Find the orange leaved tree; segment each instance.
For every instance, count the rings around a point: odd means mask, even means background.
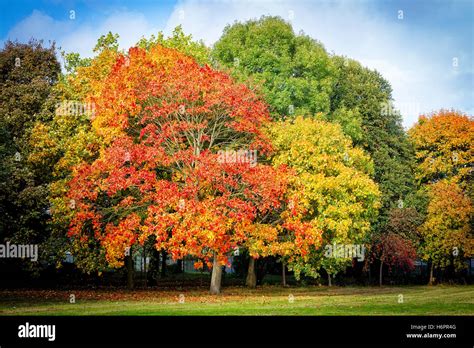
[[[200,65],[193,59],[175,50],[156,45],[150,49],[131,48],[127,54],[119,57],[109,76],[101,82],[106,86],[101,94],[91,97],[96,106],[96,115],[92,122],[94,130],[103,137],[108,145],[93,164],[85,163],[75,168],[75,174],[67,194],[74,203],[74,217],[69,228],[69,236],[87,243],[92,239],[100,241],[110,265],[121,266],[125,255],[131,246],[152,239],[157,249],[166,249],[176,260],[190,254],[200,260],[195,265],[199,267],[205,262],[212,267],[211,293],[220,293],[222,267],[227,261],[227,256],[235,247],[244,243],[252,234],[254,224],[270,211],[284,207],[288,173],[284,167],[276,168],[258,161],[271,151],[271,145],[260,129],[270,120],[266,106],[247,86],[234,82],[228,75]]]

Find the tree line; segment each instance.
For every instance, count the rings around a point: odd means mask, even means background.
[[[1,88],[0,101],[0,212],[0,242],[40,245],[40,262],[0,259],[1,269],[36,275],[49,266],[62,267],[67,252],[74,256],[74,265],[84,273],[101,275],[104,271],[125,267],[129,270],[129,286],[133,286],[133,254],[140,248],[177,259],[193,256],[196,268],[212,269],[210,293],[221,292],[222,267],[238,249],[249,257],[246,285],[256,287],[256,260],[273,257],[298,278],[326,276],[328,283],[358,261],[368,270],[377,265],[382,286],[384,270],[412,271],[416,258],[429,262],[430,283],[435,282],[436,271],[454,274],[463,269],[473,253],[473,198],[472,183],[474,123],[471,116],[448,108],[422,116],[407,133],[402,127],[401,115],[393,105],[391,86],[380,74],[351,59],[328,53],[321,43],[303,33],[296,34],[289,23],[275,16],[226,26],[220,39],[210,48],[176,28],[169,38],[161,34],[142,39],[127,51],[118,50],[118,36],[110,33],[99,38],[92,58],[84,58],[76,53],[59,52],[64,61],[62,69],[54,43],[48,47],[33,39],[29,43],[7,42],[0,53]]]

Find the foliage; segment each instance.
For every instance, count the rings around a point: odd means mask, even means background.
[[[412,270],[414,267],[414,261],[416,257],[416,250],[411,241],[398,234],[392,233],[388,233],[380,235],[380,236],[375,243],[374,249],[374,253],[381,262],[389,266],[389,268],[396,266],[408,270]]]
[[[361,149],[353,147],[350,138],[344,135],[339,125],[307,118],[298,117],[294,120],[274,123],[270,128],[269,133],[276,150],[273,160],[274,165],[287,165],[294,169],[297,175],[297,187],[301,187],[302,201],[307,211],[306,215],[323,233],[323,244],[350,244],[363,243],[371,229],[371,223],[377,215],[380,193],[376,184],[371,178],[373,171],[373,165],[370,159]],[[330,267],[341,269],[335,265],[337,260],[325,259],[322,254],[321,250],[316,250],[307,258],[289,263],[297,275],[302,272],[315,276],[322,262],[326,269]]]
[[[28,160],[31,149],[28,141],[34,122],[44,119],[43,112],[51,107],[46,101],[58,77],[60,66],[55,56],[56,52],[54,44],[46,48],[41,41],[32,40],[27,43],[22,43],[7,41],[0,52],[0,130],[1,134],[0,147],[0,175],[2,179],[0,185],[0,210],[2,218],[0,222],[0,243],[8,239],[11,243],[34,244],[43,242],[46,237],[46,221],[48,217],[47,191],[45,179],[42,175],[43,171],[31,165]]]
[[[84,163],[76,167],[67,196],[74,204],[69,232],[70,237],[85,244],[97,240],[104,247],[108,263],[113,266],[121,266],[126,248],[153,238],[156,248],[167,250],[175,260],[191,254],[211,266],[210,259],[217,259],[220,264],[226,263],[228,253],[251,236],[262,232],[260,226],[253,223],[273,209],[278,209],[283,201],[285,189],[285,169],[248,161],[222,160],[219,151],[232,151],[240,149],[254,149],[264,156],[271,151],[271,145],[260,129],[269,119],[266,107],[246,86],[236,83],[225,74],[200,65],[193,59],[175,50],[156,45],[147,50],[131,47],[128,56],[120,55],[110,74],[101,82],[106,87],[93,99],[98,113],[92,122],[93,128],[108,144],[93,163]],[[294,231],[295,239],[311,245],[311,237],[318,234],[314,229],[296,227],[292,220],[288,218],[287,228]],[[313,237],[313,244],[318,241]]]
[[[382,195],[382,206],[377,230],[381,230],[386,222],[390,209],[397,206],[397,202],[412,193],[414,189],[413,176],[413,151],[401,124],[401,115],[393,108],[390,84],[377,72],[364,67],[358,62],[344,57],[334,56],[333,60],[336,67],[336,77],[331,96],[331,113],[336,115],[343,110],[348,115],[339,118],[344,119],[346,133],[351,136],[356,145],[362,146],[370,155],[374,162],[375,174],[375,180],[379,185]]]
[[[397,234],[403,238],[410,241],[414,246],[418,245],[420,238],[418,231],[419,226],[422,224],[424,216],[418,212],[415,208],[411,207],[406,208],[394,208],[390,210],[388,220],[385,229],[386,233],[392,233]]]
[[[48,115],[50,121],[44,122],[40,121],[36,122],[29,138],[29,142],[32,149],[28,159],[32,166],[42,170],[43,177],[47,179],[47,197],[52,217],[48,224],[52,235],[41,248],[60,265],[66,252],[73,253],[76,263],[80,268],[89,272],[105,267],[105,259],[96,242],[91,243],[89,250],[82,245],[72,244],[65,233],[71,217],[70,208],[71,203],[65,196],[67,185],[71,178],[72,167],[84,161],[91,162],[98,156],[99,149],[105,144],[91,128],[90,118],[95,114],[95,106],[90,98],[99,92],[104,86],[97,82],[103,80],[110,71],[117,56],[116,36],[107,35],[100,38],[96,48],[97,55],[91,59],[81,59],[78,54],[74,53],[63,54],[67,71],[53,88],[47,102],[51,109]]]
[[[332,65],[328,55],[322,45],[308,36],[301,34],[295,35],[290,24],[278,17],[264,17],[258,20],[250,20],[244,23],[236,23],[231,26],[226,26],[220,40],[214,44],[212,55],[214,59],[225,67],[230,68],[234,75],[249,83],[260,86],[266,101],[270,106],[270,110],[274,119],[294,115],[313,115],[319,112],[329,112],[331,87],[333,83],[332,74]]]
[[[381,263],[381,271],[383,265],[388,265],[390,271],[394,267],[400,268],[406,271],[412,270],[414,267],[414,262],[417,255],[415,247],[410,240],[399,234],[391,232],[380,234],[374,239],[372,249],[372,258],[378,259]],[[382,283],[382,279],[380,279],[380,283]]]
[[[201,41],[193,41],[192,36],[184,33],[180,24],[173,31],[171,37],[165,38],[163,33],[160,31],[156,37],[152,34],[150,38],[141,38],[137,44],[138,47],[148,50],[154,46],[159,45],[168,48],[172,48],[177,50],[184,54],[194,58],[198,63],[202,65],[211,63],[210,54],[210,49]]]
[[[473,216],[473,208],[471,200],[464,193],[457,183],[453,181],[442,180],[430,185],[429,190],[429,202],[426,219],[420,228],[420,232],[423,239],[422,255],[425,260],[431,260],[435,266],[444,267],[453,264],[455,268],[459,269],[465,267],[464,258],[473,256],[474,247],[472,229],[470,223]]]
[[[285,262],[298,278],[302,274],[316,277],[322,268],[331,276],[347,268],[350,258],[325,258],[323,245],[371,243],[372,257],[391,267],[412,268],[416,252],[436,266],[462,268],[464,259],[473,255],[473,118],[453,109],[422,115],[407,135],[401,125],[401,114],[393,108],[390,84],[377,72],[366,68],[354,60],[328,54],[321,44],[303,33],[295,34],[290,24],[277,16],[228,25],[212,50],[177,27],[167,39],[162,32],[140,40],[129,52],[119,51],[118,35],[110,32],[98,39],[93,58],[83,58],[75,52],[63,52],[64,74],[57,59],[55,45],[47,47],[34,39],[26,44],[7,41],[0,53],[0,242],[41,243],[42,259],[62,261],[66,252],[71,252],[80,270],[93,272],[121,266],[128,247],[146,246],[169,252],[174,259],[195,256],[197,269],[214,260],[223,266],[234,249],[242,246],[252,258],[274,256]]]
[[[222,36],[213,48],[213,58],[240,79],[250,85],[258,87],[269,105],[274,119],[291,118],[295,115],[311,116],[317,119],[340,124],[345,134],[351,137],[355,145],[363,147],[373,159],[375,171],[375,181],[379,184],[382,195],[382,207],[377,228],[381,229],[386,221],[388,212],[401,197],[403,199],[413,191],[412,149],[401,124],[401,115],[392,107],[391,86],[378,72],[362,67],[358,62],[339,56],[329,56],[321,44],[304,34],[295,34],[290,24],[278,17],[262,17],[261,19],[238,23],[226,27]]]
[[[428,116],[421,115],[418,121],[409,131],[410,139],[413,143],[416,150],[416,159],[417,163],[416,176],[417,180],[422,184],[428,183],[447,178],[452,179],[459,183],[463,189],[468,189],[472,184],[472,173],[474,153],[474,121],[466,115],[456,111],[441,110]]]

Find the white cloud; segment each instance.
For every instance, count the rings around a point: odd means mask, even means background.
[[[31,38],[39,38],[47,40],[53,40],[57,37],[58,33],[63,33],[72,30],[73,26],[73,21],[58,21],[36,10],[34,10],[30,16],[17,23],[7,34],[7,38],[16,39],[23,42],[27,41]]]
[[[128,12],[124,11],[113,13],[100,23],[86,23],[81,25],[77,25],[74,20],[70,20],[58,21],[36,10],[31,15],[20,22],[7,33],[7,38],[16,39],[20,41],[26,41],[33,37],[46,40],[55,40],[62,49],[68,52],[76,52],[85,57],[93,56],[92,50],[100,36],[110,31],[120,35],[119,43],[121,48],[127,49],[132,46],[143,36],[147,37],[154,33],[156,33],[163,28],[158,28],[147,20],[144,14],[136,12]]]
[[[143,14],[131,12],[120,12],[110,16],[103,22],[96,26],[88,25],[81,26],[76,30],[72,32],[61,40],[62,45],[65,50],[78,52],[84,55],[90,55],[99,37],[108,32],[117,33],[120,35],[119,42],[121,48],[127,49],[132,46],[143,36],[147,37],[154,33],[156,34],[159,30],[151,25],[147,20]]]

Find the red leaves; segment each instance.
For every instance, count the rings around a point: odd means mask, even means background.
[[[97,115],[92,126],[103,135],[108,145],[95,162],[80,166],[70,184],[69,196],[77,199],[78,207],[71,225],[71,233],[80,234],[88,221],[92,221],[98,237],[107,253],[107,259],[111,265],[120,265],[125,247],[137,242],[142,243],[151,236],[156,239],[156,247],[165,249],[175,258],[193,255],[208,263],[217,254],[221,265],[226,263],[226,254],[236,246],[244,244],[251,230],[265,243],[277,243],[277,229],[269,225],[256,229],[252,227],[263,216],[284,209],[285,197],[291,173],[284,167],[277,168],[264,164],[245,161],[220,161],[217,151],[231,148],[256,150],[259,157],[271,150],[270,142],[264,137],[261,128],[270,120],[266,105],[244,85],[234,83],[230,77],[207,66],[202,67],[190,58],[174,50],[158,46],[148,51],[137,48],[130,49],[128,57],[120,56],[107,79],[97,100]],[[294,234],[298,248],[305,249],[317,243],[317,236],[311,226],[298,221],[296,207],[285,220],[285,227]],[[281,247],[276,247],[272,252],[278,253]]]
[[[416,257],[416,250],[411,241],[395,233],[386,233],[379,236],[374,245],[374,253],[382,262],[390,267],[397,266],[409,270],[414,268],[414,261]]]

